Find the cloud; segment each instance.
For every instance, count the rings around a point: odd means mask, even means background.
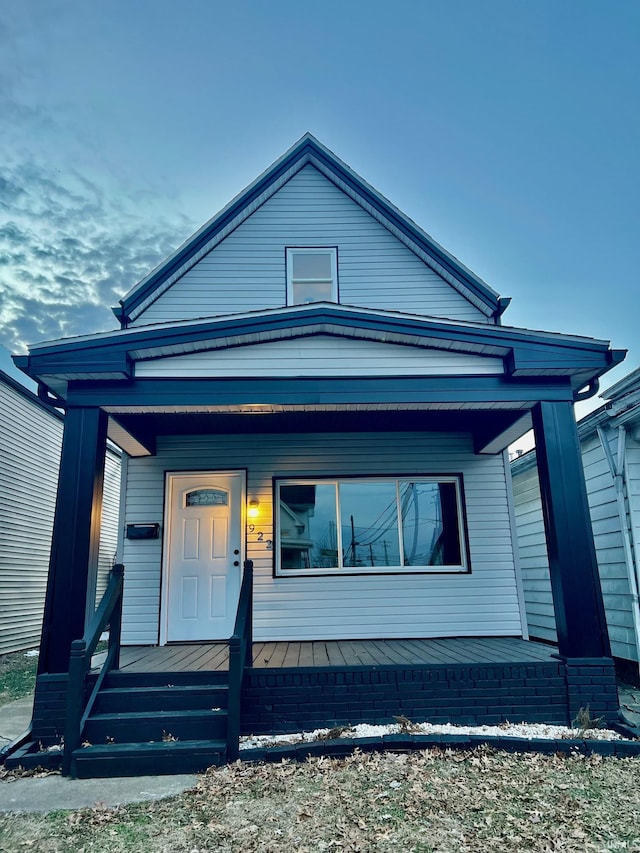
[[[185,217],[167,208],[163,199],[152,193],[135,193],[113,185],[106,187],[73,169],[57,169],[30,159],[10,160],[0,165],[0,342],[14,352],[23,351],[28,343],[109,329],[117,325],[110,309],[137,282],[188,236],[194,226]]]

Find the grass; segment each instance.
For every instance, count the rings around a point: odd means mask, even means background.
[[[210,770],[190,792],[162,801],[112,808],[99,805],[78,811],[0,816],[0,852],[31,850],[41,853],[245,853],[334,853],[518,853],[562,851],[640,851],[640,758],[625,759],[531,754],[515,755],[482,749],[463,753],[435,750],[405,754],[360,754],[343,760],[313,759],[304,764],[240,765]]]
[[[38,656],[27,657],[25,651],[20,651],[0,656],[0,707],[13,701],[30,695],[34,692],[38,663]],[[101,639],[97,645],[95,653],[97,654],[107,649],[109,644]]]
[[[37,656],[26,657],[24,651],[17,652],[0,656],[0,706],[32,694],[34,690],[38,661]]]

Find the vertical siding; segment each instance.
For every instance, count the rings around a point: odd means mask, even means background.
[[[606,458],[598,437],[594,435],[584,439],[581,444],[582,456],[601,584],[613,656],[635,661],[636,655],[629,586],[615,488]],[[518,541],[523,577],[528,622],[532,636],[547,639],[555,639],[555,624],[537,471],[535,467],[514,475],[514,488]],[[616,437],[613,430],[609,435],[612,454],[615,460],[617,453]]]
[[[272,556],[253,534],[248,536],[247,556],[255,562],[255,634],[257,639],[286,639],[500,635],[521,635],[521,631],[503,456],[475,456],[469,434],[401,433],[327,434],[304,435],[204,436],[159,438],[157,455],[128,462],[125,523],[163,521],[164,471],[246,469],[248,496],[259,498],[261,517],[258,522],[265,539],[272,538],[272,476],[372,475],[389,476],[441,473],[463,473],[472,568],[471,574],[375,575],[273,578]],[[162,541],[125,541],[125,589],[123,636],[125,643],[155,643],[158,639]]]
[[[422,261],[368,213],[311,165],[305,167],[207,255],[199,261],[136,319],[135,325],[281,307],[286,303],[285,246],[338,246],[339,301],[345,305],[406,312],[464,320],[489,321],[485,315]]]
[[[48,571],[62,439],[63,422],[41,406],[0,382],[0,593],[2,604],[0,608],[0,654],[26,649],[39,645]],[[114,542],[118,527],[119,456],[108,451],[105,464],[105,483],[99,560],[98,589],[104,589],[105,574],[115,552]]]

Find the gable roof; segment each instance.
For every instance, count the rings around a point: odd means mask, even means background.
[[[513,377],[570,377],[572,387],[577,390],[604,373],[624,358],[624,351],[610,349],[608,342],[590,338],[466,321],[453,321],[371,309],[354,308],[330,303],[315,303],[191,321],[176,321],[42,343],[31,347],[29,356],[13,356],[16,365],[60,394],[71,380],[127,380],[133,377],[135,361],[238,346],[307,335],[334,334],[413,346],[432,347],[504,358],[507,373]]]
[[[123,326],[135,319],[191,267],[212,249],[298,172],[307,165],[311,164],[362,207],[487,316],[499,316],[511,300],[501,298],[494,290],[446,250],[313,136],[307,133],[255,180],[172,254],[130,290],[113,311]]]

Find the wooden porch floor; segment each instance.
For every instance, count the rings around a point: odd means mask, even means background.
[[[253,667],[261,669],[312,667],[393,666],[415,665],[531,663],[550,660],[556,650],[553,646],[517,638],[443,638],[436,639],[351,640],[290,642],[254,642],[253,647]],[[228,651],[226,643],[206,643],[169,645],[161,647],[139,646],[126,646],[121,649],[120,672],[171,672],[226,671],[228,667]],[[94,666],[99,666],[101,661],[94,658]]]

